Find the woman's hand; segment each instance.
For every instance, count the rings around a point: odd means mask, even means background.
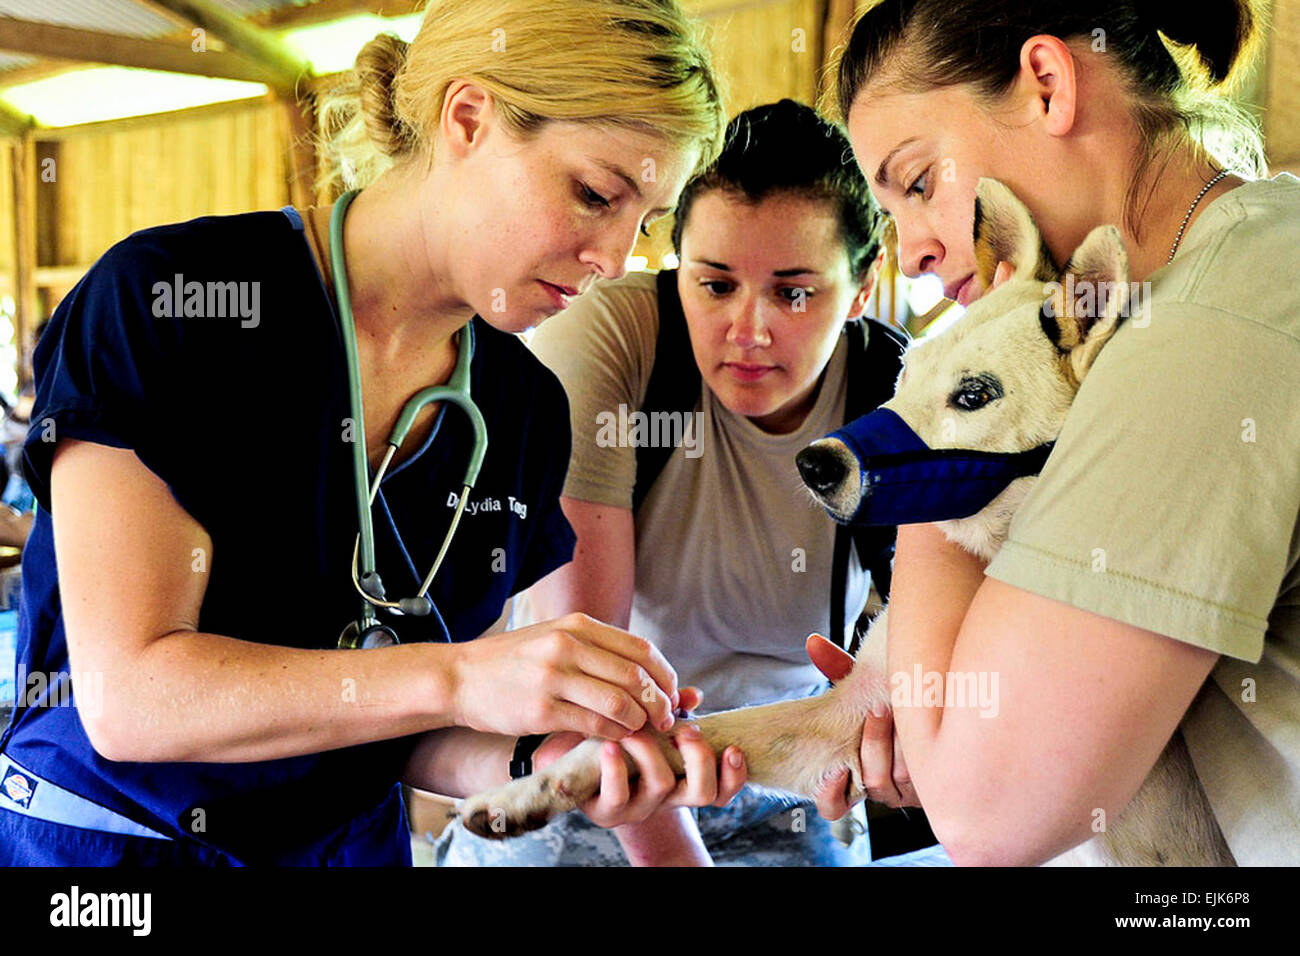
[[[888,707],[881,707],[879,713],[868,714],[864,720],[860,756],[861,766],[868,798],[891,807],[920,806],[893,725],[892,713]],[[841,680],[849,674],[854,662],[852,657],[820,635],[810,635],[806,643],[806,650],[811,660],[832,683]],[[847,769],[825,779],[814,798],[819,814],[827,820],[836,820],[846,814],[852,805],[848,799],[850,776]]]
[[[610,828],[644,821],[658,811],[675,807],[723,806],[739,792],[747,779],[743,755],[737,747],[727,747],[720,760],[695,727],[687,727],[675,736],[685,767],[685,778],[678,781],[651,732],[641,731],[625,736],[619,743],[606,742],[601,755],[602,774],[600,792],[580,808],[598,826]],[[582,735],[564,733],[548,736],[534,754],[534,770],[540,770],[586,739]],[[680,699],[683,711],[697,707],[702,696],[696,687],[682,688]],[[636,778],[629,772],[623,750],[637,766]]]
[[[478,730],[513,735],[566,730],[618,740],[646,725],[665,731],[673,725],[673,710],[678,702],[675,672],[655,646],[626,632],[577,613],[551,621],[454,646],[453,709],[455,723]]]

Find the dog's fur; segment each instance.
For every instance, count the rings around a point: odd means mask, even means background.
[[[931,448],[966,448],[1003,452],[1024,451],[1057,438],[1075,394],[1098,353],[1119,323],[1129,279],[1126,253],[1117,229],[1099,226],[1085,238],[1062,273],[1055,267],[1025,206],[1000,182],[984,179],[976,191],[975,242],[981,277],[987,289],[1000,260],[1016,267],[1013,276],[976,302],[951,330],[911,347],[895,396],[887,403]],[[705,716],[696,723],[715,752],[735,744],[745,752],[750,782],[810,797],[828,776],[848,768],[851,798],[863,796],[859,749],[864,716],[875,706],[890,705],[885,659],[887,610],[874,620],[852,673],[824,695]],[[1177,731],[1135,798],[1102,835],[1052,862],[1139,865],[1234,865],[1233,859],[1194,772],[1181,734]],[[458,811],[467,829],[486,837],[510,836],[542,826],[556,814],[575,808],[598,791],[600,740],[589,740],[540,773],[464,801]],[[1015,479],[992,503],[972,517],[939,523],[950,540],[989,561],[1005,540],[1012,516],[1036,478]],[[842,520],[856,512],[860,500],[861,476],[857,461],[838,440],[824,439],[810,446],[811,453],[835,456],[845,465],[845,480],[818,500]],[[976,375],[995,383],[991,401],[970,412],[949,400]],[[1118,294],[1094,298],[1091,312],[1064,298],[1068,274],[1077,290],[1107,288]],[[662,750],[677,773],[683,773],[681,757],[668,735],[661,736]],[[1046,296],[1046,282],[1059,282],[1065,288]]]

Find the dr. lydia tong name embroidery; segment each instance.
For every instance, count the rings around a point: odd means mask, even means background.
[[[502,499],[485,496],[477,501],[471,500],[467,501],[464,512],[465,516],[473,516],[480,513],[497,512],[503,511]],[[521,519],[527,519],[527,504],[511,496],[506,496],[506,507]],[[447,508],[455,508],[459,503],[459,495],[451,491],[448,495],[446,504]]]

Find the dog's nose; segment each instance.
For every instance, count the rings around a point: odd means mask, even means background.
[[[796,455],[796,464],[803,480],[808,487],[820,494],[829,494],[844,480],[846,473],[845,465],[837,456],[817,448],[805,448]]]

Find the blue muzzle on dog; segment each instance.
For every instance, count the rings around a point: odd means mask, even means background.
[[[984,508],[1016,478],[1039,474],[1052,449],[1052,442],[1018,453],[983,452],[969,449],[931,449],[893,410],[879,408],[827,436],[842,441],[859,461],[862,482],[860,506],[846,523],[882,526],[940,521],[969,517]]]

